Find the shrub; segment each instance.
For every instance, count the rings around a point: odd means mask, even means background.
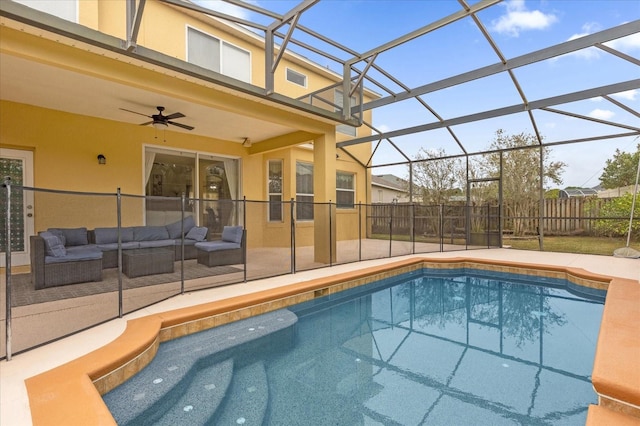
[[[611,237],[618,236],[625,236],[629,228],[629,218],[633,201],[633,194],[629,193],[612,200],[604,205],[600,210],[599,216],[606,218],[620,218],[618,219],[597,219],[595,225],[595,230],[599,235],[603,235]],[[634,215],[634,219],[632,223],[632,236],[636,237],[640,237],[640,203],[636,200]]]

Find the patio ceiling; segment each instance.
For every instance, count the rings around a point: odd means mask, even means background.
[[[45,18],[40,13],[2,2],[1,14],[26,26],[33,25],[57,37],[61,35],[161,68],[177,75],[198,78],[282,108],[292,108],[320,119],[354,123],[360,112],[360,106],[351,106],[352,116],[322,111],[305,104],[303,99],[291,99],[274,91],[271,82],[279,61],[278,48],[285,47],[302,58],[324,65],[343,78],[342,89],[355,93],[363,88],[380,94],[379,98],[364,104],[361,109],[373,111],[374,123],[361,123],[372,129],[372,135],[340,142],[338,146],[346,150],[354,144],[374,142],[374,152],[368,166],[395,165],[411,161],[420,148],[443,148],[446,157],[484,152],[492,132],[499,128],[516,129],[536,135],[539,146],[635,137],[640,136],[640,112],[613,94],[640,89],[640,60],[613,42],[640,34],[640,15],[627,17],[627,22],[570,40],[539,40],[534,50],[526,51],[514,44],[500,45],[488,28],[489,13],[502,5],[500,0],[447,2],[448,13],[438,16],[424,15],[424,25],[411,31],[392,24],[394,17],[389,11],[389,25],[354,21],[349,35],[333,35],[335,29],[329,24],[323,33],[307,26],[307,17],[315,17],[336,6],[336,2],[313,0],[263,3],[272,10],[238,0],[221,0],[236,9],[234,13],[206,8],[203,1],[159,0],[174,7],[242,26],[266,40],[266,56],[273,59],[265,73],[266,86],[256,87],[219,75],[200,75],[185,63],[180,64],[137,44],[137,34],[145,13],[145,1],[129,0],[128,39],[109,45],[61,20]],[[196,127],[193,133],[241,142],[245,136],[257,141],[289,133],[295,129],[197,104],[160,91],[124,88],[111,81],[76,75],[64,68],[56,68],[2,55],[0,59],[0,98],[135,124],[144,118],[118,109],[123,108],[152,114],[156,105],[167,106],[167,113],[179,111],[187,115],[180,122]],[[595,50],[605,58],[601,63],[586,63],[582,71],[587,78],[573,78],[563,67],[568,57],[591,54]],[[550,117],[577,120],[572,135],[547,138],[540,125]],[[598,97],[619,112],[615,120],[588,116],[585,104]],[[424,2],[402,2],[401,16],[425,14]],[[473,27],[477,36],[473,41],[456,37],[463,25]],[[459,60],[471,49],[483,51],[484,60]],[[546,84],[552,79],[565,83],[560,92]],[[406,70],[417,67],[425,68],[420,78]],[[372,48],[366,44],[381,37],[389,38]],[[415,59],[401,60],[408,51],[415,53]],[[445,53],[436,47],[450,43]],[[366,7],[376,8],[379,2],[369,2]],[[449,99],[456,99],[455,108],[451,109]],[[380,37],[366,37],[374,31]],[[406,119],[394,122],[399,115]],[[42,82],[41,75],[50,76]]]

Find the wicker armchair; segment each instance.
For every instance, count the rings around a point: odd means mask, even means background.
[[[52,263],[45,263],[46,252],[44,239],[38,236],[30,236],[31,277],[36,289],[39,289],[62,285],[102,280],[102,259],[94,259]]]

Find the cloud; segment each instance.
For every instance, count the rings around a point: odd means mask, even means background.
[[[218,0],[194,0],[194,3],[212,10],[239,18],[244,19],[248,19],[250,15],[248,10],[225,2]]]
[[[607,110],[599,109],[595,109],[589,113],[589,117],[590,117],[603,120],[607,120],[613,117],[615,114],[614,112]]]
[[[612,95],[614,97],[628,100],[633,101],[635,101],[637,96],[639,93],[639,91],[635,89],[631,90],[617,93]]]
[[[567,57],[572,56],[588,60],[595,59],[599,58],[600,54],[599,50],[593,47],[589,47],[589,48],[578,50],[565,55],[563,55]],[[582,32],[573,35],[569,37],[567,41],[571,41],[591,34],[600,30],[600,25],[596,23],[591,22],[583,24],[582,28]]]
[[[552,14],[546,14],[538,10],[527,10],[523,0],[512,0],[506,3],[506,13],[490,23],[493,30],[501,34],[505,34],[516,38],[522,31],[535,30],[541,30],[548,27],[557,21],[557,17]]]
[[[375,128],[382,133],[385,133],[390,131],[391,129],[388,125],[384,124],[383,124],[375,126],[377,127]]]
[[[637,33],[604,43],[604,45],[623,52],[629,52],[635,50],[640,50],[640,33]],[[567,54],[562,56],[568,57],[572,56],[588,60],[596,59],[599,58],[602,52],[600,50],[593,47],[584,49]],[[591,22],[583,25],[582,28],[582,32],[573,35],[566,40],[569,41],[586,36],[601,30],[600,24]]]
[[[636,33],[628,36],[613,40],[604,44],[607,46],[620,51],[627,52],[634,50],[640,50],[640,33]]]

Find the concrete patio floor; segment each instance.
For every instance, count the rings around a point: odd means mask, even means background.
[[[0,425],[20,426],[32,424],[28,398],[24,380],[88,353],[110,342],[123,332],[128,320],[151,314],[223,299],[335,274],[388,263],[409,257],[436,259],[457,257],[561,266],[580,268],[594,273],[630,279],[640,284],[640,260],[588,255],[525,251],[509,249],[486,249],[481,250],[435,253],[389,258],[346,264],[243,283],[224,286],[189,293],[169,299],[127,315],[120,319],[115,319],[74,335],[14,356],[11,361],[0,361]]]

